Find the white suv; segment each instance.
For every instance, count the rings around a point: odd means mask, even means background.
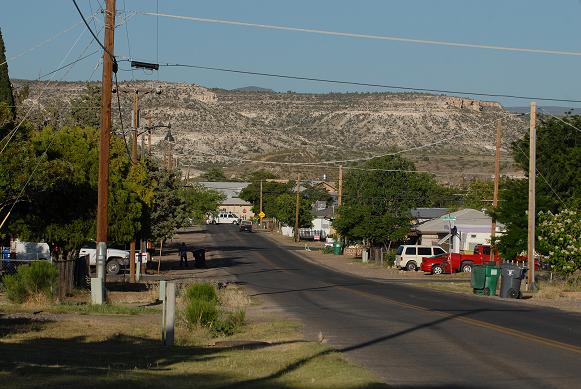
[[[396,254],[395,265],[399,268],[409,270],[418,270],[421,264],[423,257],[430,257],[445,253],[447,252],[439,246],[429,246],[407,245],[400,245],[397,249]]]
[[[215,224],[238,224],[240,223],[240,219],[235,213],[220,212],[218,215],[213,218],[212,223]]]

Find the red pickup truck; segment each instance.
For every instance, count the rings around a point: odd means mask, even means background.
[[[422,258],[421,270],[430,273],[435,274],[463,272],[471,272],[473,265],[478,264],[478,265],[490,262],[490,251],[491,249],[489,245],[476,245],[473,254],[448,253],[433,257],[426,257]],[[495,254],[494,261],[499,265],[501,260],[497,253]]]

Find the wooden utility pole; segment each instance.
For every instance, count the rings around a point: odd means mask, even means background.
[[[294,234],[295,242],[300,242],[299,223],[300,201],[300,175],[299,173],[297,177],[296,196],[296,208],[295,225],[295,229]]]
[[[260,183],[260,203],[259,220],[259,224],[261,228],[262,226],[262,219],[263,209],[263,180],[261,180]]]
[[[338,187],[338,206],[340,207],[342,204],[342,196],[343,176],[343,167],[341,164],[339,167]]]
[[[139,91],[136,89],[133,94],[133,123],[131,145],[131,159],[133,165],[137,164],[138,160],[137,140],[139,123]],[[136,241],[135,237],[130,243],[129,276],[129,281],[133,284],[136,280],[136,268],[135,264],[136,250]]]
[[[97,242],[107,242],[108,234],[108,195],[109,173],[109,157],[110,145],[111,123],[112,80],[113,64],[115,20],[115,0],[106,0],[105,23],[105,32],[103,60],[101,108],[100,141],[99,148],[99,165],[98,188],[97,221],[97,225],[96,238]]]
[[[496,142],[495,165],[494,194],[493,195],[493,209],[496,210],[498,203],[499,188],[500,174],[500,157],[501,139],[502,125],[500,121],[498,121],[496,127]],[[496,229],[496,220],[497,219],[493,218],[491,228],[491,241],[490,260],[491,262],[495,260],[496,248],[494,242],[495,235]]]
[[[535,187],[536,183],[536,115],[537,107],[536,102],[532,101],[530,107],[530,131],[529,140],[530,144],[529,153],[529,176],[528,207],[528,248],[527,252],[529,272],[528,273],[528,291],[533,291],[535,288],[535,271],[534,267],[535,241],[535,216],[536,212],[535,195],[536,191]]]

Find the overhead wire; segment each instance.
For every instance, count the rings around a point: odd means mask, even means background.
[[[428,45],[481,49],[512,52],[553,55],[581,57],[581,52],[575,51],[544,49],[513,47],[492,45],[465,43],[440,40],[433,40],[409,38],[394,36],[366,34],[346,32],[341,32],[307,28],[301,28],[277,25],[244,22],[231,20],[204,18],[189,16],[167,14],[165,13],[142,12],[141,14],[147,16],[162,17],[204,23],[228,25],[294,32],[317,34],[322,35],[374,40],[390,41]]]
[[[8,145],[14,137],[22,125],[28,117],[33,110],[33,106],[31,106],[26,113],[20,122],[16,125],[14,129],[9,132],[1,141],[0,139],[0,144],[6,140],[5,144],[4,144],[0,150],[0,155],[2,154]],[[85,33],[84,29],[79,35],[71,47],[61,61],[59,68],[64,63],[74,48],[78,43],[82,37]],[[40,93],[38,98],[40,99],[46,91],[48,87],[53,81],[53,77],[51,77],[46,83],[43,87]],[[61,81],[71,69],[70,65],[66,74],[61,77]],[[88,45],[85,50],[90,46]]]
[[[533,100],[558,102],[581,103],[581,99],[570,99],[549,97],[535,96],[516,95],[500,93],[491,93],[429,88],[414,87],[399,85],[363,82],[323,78],[307,76],[301,76],[278,73],[270,73],[242,70],[233,68],[215,67],[191,64],[173,63],[159,63],[159,67],[178,67],[232,73],[261,76],[267,77],[307,81],[356,86],[362,86],[394,90],[400,90],[416,92],[426,92],[469,96],[490,97],[505,98],[525,100]]]

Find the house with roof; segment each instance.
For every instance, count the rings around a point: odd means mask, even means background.
[[[418,244],[425,245],[440,245],[446,249],[450,249],[448,241],[453,241],[451,251],[456,252],[472,252],[474,248],[477,244],[490,244],[490,239],[492,224],[492,218],[480,210],[470,209],[463,209],[458,211],[445,214],[431,220],[416,225],[413,229],[415,233],[419,235]],[[505,226],[497,222],[495,235],[499,237],[505,230]],[[456,234],[451,234],[454,228],[456,229]]]
[[[243,220],[247,220],[254,217],[254,213],[252,210],[252,204],[249,202],[240,198],[240,192],[250,184],[249,182],[200,182],[200,184],[209,189],[212,189],[223,193],[227,198],[219,205],[218,210],[224,212],[233,213],[238,216]]]

